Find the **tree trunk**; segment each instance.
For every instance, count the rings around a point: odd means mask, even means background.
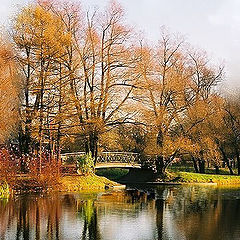
[[[199,169],[199,173],[205,173],[205,161],[201,159],[198,159]]]
[[[25,138],[24,140],[25,137],[21,126],[20,125],[18,132],[19,149],[19,150],[21,154],[22,155],[24,151],[24,142]],[[21,172],[25,172],[25,168],[24,159],[22,156],[20,159],[20,170]]]
[[[56,158],[57,162],[58,174],[60,173],[60,168],[62,164],[61,159],[61,150],[60,146],[61,134],[61,126],[62,120],[58,121],[57,137],[56,142]],[[58,111],[60,115],[62,112],[62,97],[63,99],[62,92],[62,66],[60,62],[59,68],[60,72],[59,79],[60,82],[58,83],[60,84],[59,89],[59,94],[58,107]]]
[[[218,174],[219,174],[219,166],[215,166],[215,173]]]
[[[41,62],[40,82],[40,101],[39,118],[39,130],[38,134],[39,140],[39,175],[41,175],[42,171],[43,146],[43,134],[44,112],[44,87],[43,70],[43,62]]]
[[[240,175],[240,160],[238,148],[239,147],[235,146],[235,150],[237,162],[237,165],[238,175]]]
[[[24,132],[21,126],[19,129],[19,133],[18,137],[19,143],[20,153],[25,155],[28,154],[29,154],[30,150],[30,143],[31,143],[30,128],[29,126],[30,122],[32,121],[27,119],[26,122],[25,130]]]
[[[190,158],[192,159],[194,168],[196,173],[199,173],[199,169],[197,163],[197,162],[193,156]]]
[[[27,57],[27,73],[25,89],[24,93],[25,97],[25,105],[26,103],[25,109],[26,119],[25,126],[24,141],[23,145],[24,143],[23,153],[25,154],[29,154],[31,141],[31,135],[30,133],[31,129],[31,125],[32,121],[30,108],[29,101],[29,89],[31,73],[30,54],[30,49],[26,49]]]
[[[94,160],[94,164],[95,166],[97,162],[98,148],[98,136],[96,132],[91,132],[88,139],[86,139],[85,144],[85,150],[86,154],[92,153],[91,154],[91,155]]]
[[[162,155],[158,155],[156,161],[156,167],[157,175],[162,176],[163,176],[165,172],[164,159]],[[161,149],[163,145],[163,134],[161,129],[160,127],[158,132],[157,139],[157,144]]]
[[[222,154],[224,163],[226,163],[227,166],[229,170],[231,176],[232,175],[234,174],[231,166],[229,163],[229,161],[223,148],[221,147],[220,146],[220,150]]]
[[[158,157],[157,155],[156,166],[157,174],[160,176],[164,175],[165,171],[165,168],[163,156],[159,155]]]
[[[29,154],[30,150],[31,138],[30,130],[32,121],[31,120],[29,116],[27,116],[25,130],[25,136],[24,147],[23,151],[24,149],[24,154]]]
[[[230,175],[234,175],[233,171],[228,159],[225,160],[230,173]]]

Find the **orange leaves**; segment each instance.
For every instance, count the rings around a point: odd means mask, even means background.
[[[20,61],[29,92],[29,103],[31,128],[31,134],[38,140],[38,133],[43,130],[45,139],[53,138],[49,130],[57,131],[58,136],[76,135],[80,136],[91,145],[93,141],[97,141],[101,134],[113,127],[128,122],[142,122],[149,131],[146,152],[160,154],[167,158],[177,153],[190,152],[197,154],[203,148],[200,142],[204,135],[208,138],[211,131],[210,122],[216,122],[215,128],[222,118],[222,99],[213,93],[212,88],[221,78],[221,72],[217,72],[215,68],[209,65],[206,56],[198,51],[191,50],[182,39],[163,32],[157,46],[151,47],[142,41],[139,43],[131,28],[126,24],[122,7],[117,2],[112,1],[104,12],[100,13],[95,12],[91,15],[89,11],[83,14],[75,4],[63,4],[56,1],[40,0],[21,11],[14,23],[14,38],[19,54]],[[111,136],[103,136],[103,141],[109,138],[111,142],[115,140]],[[134,145],[131,139],[125,139],[130,145]]]
[[[208,155],[213,155],[213,149],[217,149],[213,144],[214,140],[210,137],[208,142],[207,140],[210,135],[214,134],[209,126],[209,122],[215,123],[221,123],[223,118],[222,111],[222,99],[211,91],[221,78],[221,69],[218,71],[209,64],[205,56],[196,51],[189,49],[182,39],[175,38],[166,33],[163,33],[157,47],[151,48],[143,44],[139,51],[140,59],[137,63],[137,70],[139,75],[138,88],[136,92],[138,99],[142,100],[141,109],[143,120],[149,127],[148,142],[145,151],[148,153],[153,153],[162,155],[167,163],[172,156],[180,155],[184,153],[189,153],[199,156],[199,153],[204,150]],[[158,144],[158,131],[162,134],[161,142]],[[203,145],[203,139],[206,141]],[[218,155],[216,154],[216,160]]]
[[[16,65],[13,56],[13,52],[11,48],[10,44],[6,43],[3,38],[1,38],[0,53],[0,143],[3,143],[9,136],[17,126],[18,119],[19,91],[19,81],[16,70]]]
[[[14,22],[14,30],[16,34],[14,36],[15,41],[24,46],[28,43],[30,47],[32,44],[36,48],[43,48],[41,53],[39,49],[38,55],[43,54],[46,56],[50,54],[50,55],[56,52],[62,51],[63,44],[66,42],[68,45],[69,39],[69,34],[63,31],[63,24],[60,18],[45,9],[39,5],[31,5],[28,7],[24,8],[16,18]]]

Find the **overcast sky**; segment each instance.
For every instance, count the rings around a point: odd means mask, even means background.
[[[172,33],[182,33],[193,46],[206,50],[214,63],[218,64],[224,62],[227,80],[226,85],[233,87],[240,87],[240,0],[153,0],[119,0],[126,11],[128,22],[135,26],[137,30],[142,30],[150,40],[155,41],[159,38],[160,28],[164,24]],[[11,16],[15,13],[17,8],[31,0],[0,0],[0,23],[7,24]],[[108,0],[79,0],[85,8],[91,8],[95,6],[102,7],[107,4]]]

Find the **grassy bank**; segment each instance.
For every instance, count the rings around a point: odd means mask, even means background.
[[[170,176],[171,181],[182,183],[217,183],[218,185],[235,184],[239,184],[240,186],[240,176],[223,175],[209,174],[204,174],[188,172],[171,172],[167,174]]]
[[[157,181],[162,182],[186,183],[215,183],[219,185],[240,185],[240,176],[235,176],[229,175],[226,169],[220,169],[220,174],[215,174],[213,169],[208,169],[206,174],[194,173],[194,169],[185,169],[185,167],[173,167],[168,169],[167,174],[162,178],[157,177],[149,171],[140,170],[133,171],[128,175],[128,170],[122,169],[102,169],[97,171],[96,174],[99,175],[104,176],[112,180],[129,183],[149,182],[153,182]]]
[[[55,189],[61,191],[66,191],[71,192],[85,190],[101,190],[105,189],[106,186],[111,187],[120,185],[104,177],[98,176],[94,174],[90,174],[92,175],[84,176],[65,176],[59,179],[59,183],[60,184],[56,185]]]
[[[170,166],[168,169],[169,172],[188,172],[195,173],[195,169],[193,167],[189,166]],[[226,168],[220,168],[219,170],[219,174],[222,175],[229,175],[229,170]],[[214,168],[206,168],[205,171],[206,174],[216,174],[216,172]],[[237,173],[237,169],[233,169],[233,170],[235,174]]]
[[[98,176],[94,174],[91,174],[87,176],[74,175],[70,176],[65,176],[57,178],[54,182],[49,182],[42,178],[36,178],[24,176],[18,177],[13,181],[8,184],[1,181],[0,188],[0,198],[5,198],[9,196],[10,189],[17,193],[25,192],[54,191],[68,192],[89,191],[102,190],[113,187],[121,185],[102,176]],[[164,178],[156,178],[156,175],[152,174],[148,171],[144,172],[144,170],[132,171],[130,175],[128,173],[126,176],[127,171],[118,169],[119,170],[103,171],[98,172],[98,174],[104,174],[112,179],[116,179],[117,180],[122,177],[127,176],[125,183],[144,182],[163,182],[186,183],[215,183],[219,185],[240,185],[240,176],[221,175],[211,174],[202,174],[189,172],[177,171],[168,171]]]
[[[7,191],[9,194],[9,188],[12,190],[10,191],[15,193],[32,192],[45,192],[54,191],[69,192],[73,192],[85,190],[103,190],[106,188],[110,188],[115,186],[119,186],[121,185],[108,179],[104,177],[98,176],[94,174],[90,174],[86,176],[75,175],[58,177],[54,178],[56,179],[50,178],[50,179],[45,176],[38,177],[24,176],[24,175],[16,177],[14,180],[9,181],[9,184],[5,185],[0,185],[0,197],[4,195]]]

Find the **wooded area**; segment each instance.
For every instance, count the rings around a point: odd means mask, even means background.
[[[113,0],[104,11],[86,11],[76,4],[69,1],[64,2],[39,0],[21,9],[13,19],[9,36],[2,36],[0,48],[0,69],[1,73],[0,96],[0,138],[2,145],[20,157],[20,167],[23,172],[28,172],[32,159],[39,164],[40,174],[43,161],[58,163],[60,159],[60,153],[65,151],[83,150],[96,159],[98,151],[127,151],[140,153],[143,157],[147,155],[157,156],[154,164],[158,173],[163,174],[169,165],[182,159],[187,159],[193,162],[196,172],[205,173],[205,163],[209,163],[218,170],[224,161],[230,172],[234,174],[229,159],[236,159],[240,176],[239,138],[240,132],[239,94],[228,96],[219,93],[217,85],[224,80],[223,66],[213,66],[204,51],[194,48],[182,37],[170,33],[164,28],[157,44],[152,46],[126,22],[123,8]]]

